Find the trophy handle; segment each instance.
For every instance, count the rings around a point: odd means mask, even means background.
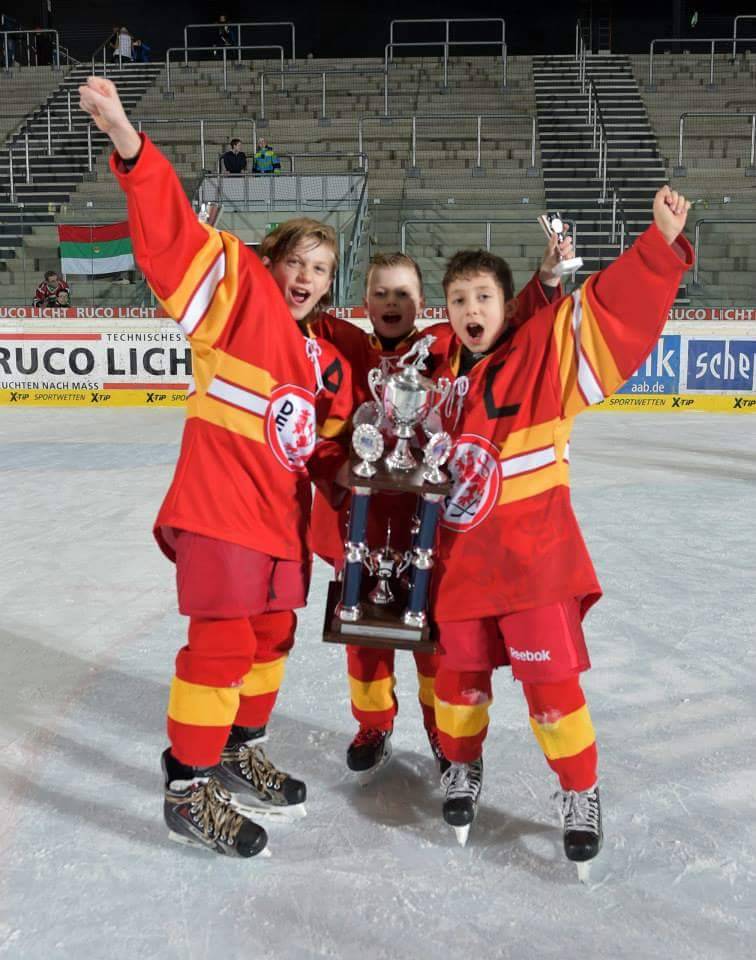
[[[385,386],[385,377],[383,371],[378,366],[369,371],[368,376],[368,383],[371,394],[381,411],[384,409],[382,396],[378,392],[378,388]]]
[[[442,405],[449,395],[452,387],[452,381],[448,378],[440,378],[435,385],[435,390],[439,395],[439,399],[428,413],[438,413]]]
[[[401,556],[401,562],[396,565],[396,577],[400,576],[411,564],[413,555],[412,551],[408,550],[403,554]]]

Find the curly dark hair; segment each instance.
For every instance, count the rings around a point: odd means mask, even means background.
[[[446,295],[451,284],[458,277],[466,277],[482,272],[490,273],[502,290],[506,301],[513,299],[514,295],[514,284],[512,271],[508,263],[502,258],[483,249],[475,250],[462,250],[453,255],[447,263],[443,279],[443,288]]]

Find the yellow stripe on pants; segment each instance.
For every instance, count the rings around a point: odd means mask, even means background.
[[[587,705],[584,705],[577,710],[560,718],[553,723],[538,723],[532,716],[529,721],[540,746],[547,759],[554,760],[578,755],[595,741],[595,733]]]
[[[196,684],[174,677],[171,686],[168,708],[168,715],[172,720],[186,725],[205,726],[229,726],[233,724],[239,705],[240,689],[215,687]]]

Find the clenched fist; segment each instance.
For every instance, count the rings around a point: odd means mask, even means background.
[[[128,159],[137,155],[142,144],[138,134],[128,119],[114,83],[102,77],[89,76],[85,84],[79,86],[80,104],[81,109],[90,115],[99,129],[109,136],[121,157]]]
[[[657,193],[654,199],[653,208],[654,222],[665,238],[668,244],[672,244],[685,227],[687,216],[691,203],[681,194],[665,185]]]

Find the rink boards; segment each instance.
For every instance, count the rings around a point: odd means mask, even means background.
[[[67,309],[38,311],[25,308],[0,308],[0,404],[18,406],[114,407],[119,406],[182,406],[191,380],[191,352],[179,327],[150,308]],[[652,412],[696,411],[739,414],[756,413],[756,311],[751,308],[693,311],[697,319],[670,319],[650,357],[616,394],[594,408],[599,411]],[[353,307],[338,312],[364,327],[364,311]],[[424,325],[444,318],[440,308],[429,308]],[[672,311],[670,316],[679,317],[682,311]]]

